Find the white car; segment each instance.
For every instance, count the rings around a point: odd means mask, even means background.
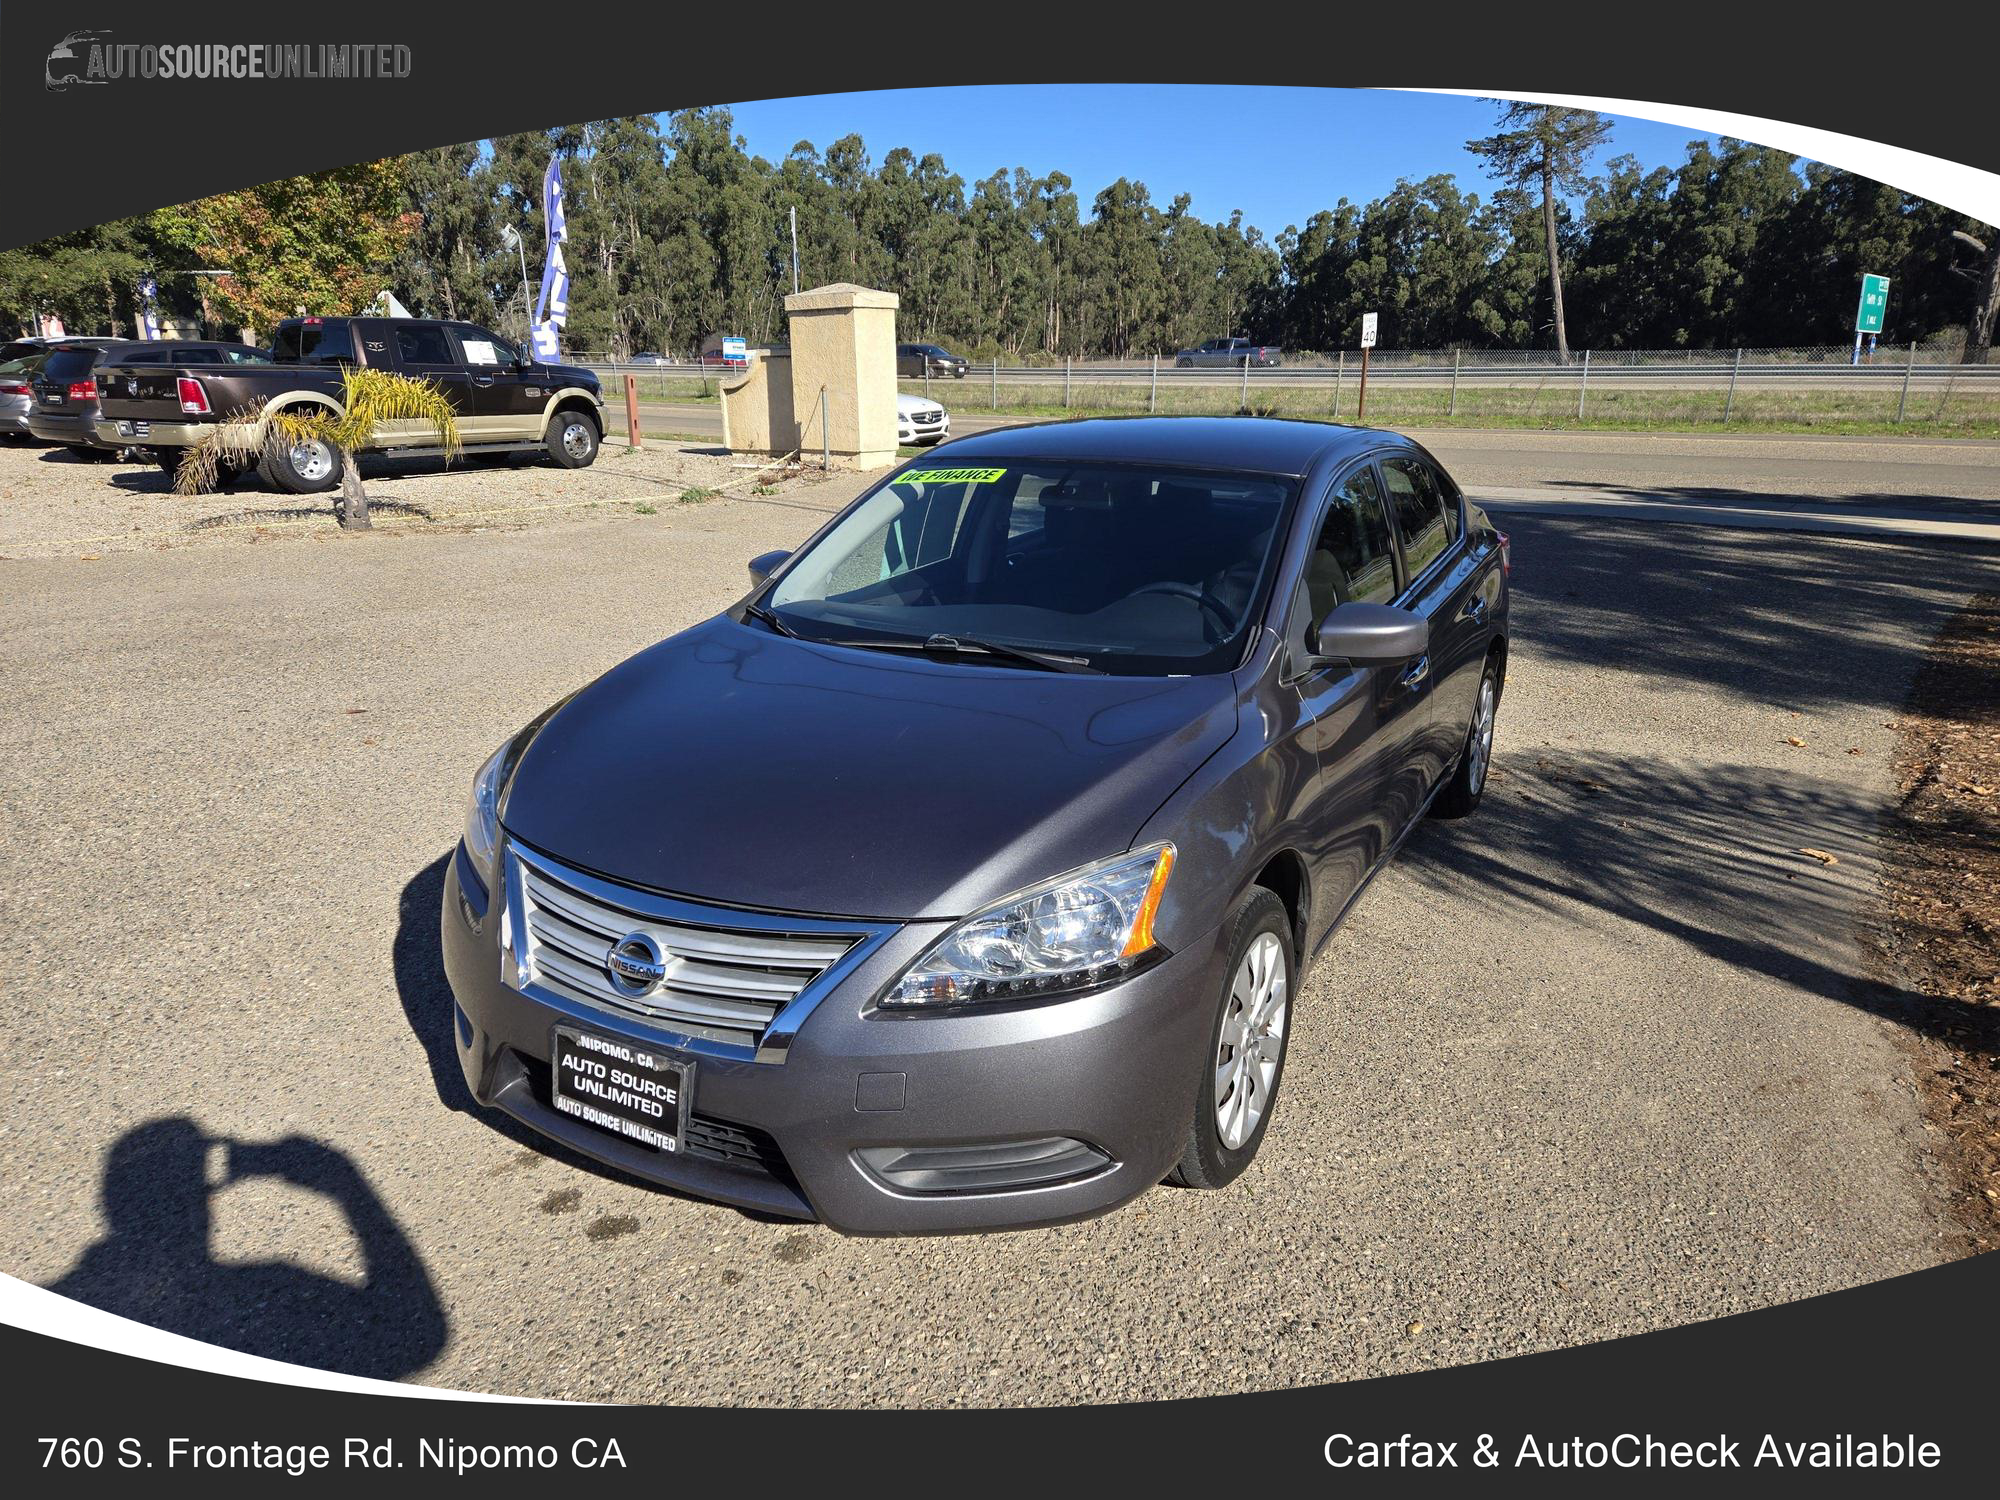
[[[910,394],[899,394],[897,399],[898,443],[902,446],[930,446],[942,441],[950,435],[950,418],[943,406],[936,401]]]

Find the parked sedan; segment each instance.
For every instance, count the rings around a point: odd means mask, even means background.
[[[480,768],[444,885],[441,934],[457,1056],[474,1096],[575,1150],[674,1189],[855,1232],[912,1233],[1049,1223],[1106,1211],[1168,1177],[1192,1188],[1221,1188],[1249,1165],[1275,1119],[1300,976],[1373,875],[1425,813],[1469,814],[1486,784],[1508,644],[1507,542],[1421,446],[1385,431],[1247,418],[1134,418],[1012,428],[969,436],[875,483],[796,551],[753,560],[750,591],[726,612],[641,652],[537,717]]]
[[[936,344],[910,343],[897,345],[897,374],[903,378],[923,378],[927,375],[933,378],[964,378],[969,368],[969,362],[962,357],[951,354]]]
[[[950,416],[941,404],[933,400],[911,394],[899,394],[897,400],[899,446],[928,446],[941,442],[950,435]]]
[[[10,359],[0,363],[0,436],[10,440],[19,440],[31,436],[27,421],[34,402],[32,379],[46,358],[42,353],[34,352],[25,357]]]

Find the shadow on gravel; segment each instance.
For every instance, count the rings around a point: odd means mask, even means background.
[[[453,1111],[480,1112],[464,1081],[452,1035],[452,996],[443,970],[439,931],[445,874],[451,855],[447,853],[429,864],[406,884],[400,897],[392,960],[399,999],[409,1028],[423,1048],[439,1100]],[[509,1135],[517,1128],[508,1117],[486,1112]],[[516,1138],[524,1141],[531,1139],[524,1130]]]
[[[397,480],[469,471],[475,473],[500,466],[512,466],[509,461],[516,458],[522,467],[536,462],[534,455],[469,454],[446,465],[439,457],[369,458],[362,466],[363,479],[369,484],[383,483],[394,484]],[[108,476],[109,482],[118,489],[140,494],[166,495],[172,492],[174,480],[155,464],[149,463],[139,467],[126,467]],[[330,513],[335,494],[331,489],[318,496],[299,497],[269,485],[255,471],[236,476],[229,484],[221,487],[225,492],[264,493],[281,500],[297,500],[309,505],[316,497],[319,509]],[[395,503],[371,498],[371,509],[392,509]]]
[[[1413,833],[1400,858],[1413,877],[1456,900],[1486,906],[1500,923],[1517,914],[1516,908],[1582,911],[1581,921],[1631,924],[1673,937],[1722,964],[1762,974],[1819,998],[1856,1006],[1929,1036],[1952,1023],[1918,994],[1868,979],[1860,927],[1876,913],[1876,865],[1882,807],[1878,798],[1809,777],[1790,779],[1765,767],[1716,765],[1680,769],[1598,755],[1547,755],[1499,760],[1473,839],[1432,823]],[[1699,996],[1634,994],[1633,1006],[1653,1007],[1698,1002]]]
[[[186,1116],[157,1118],[126,1133],[107,1152],[100,1195],[108,1230],[50,1290],[99,1309],[230,1349],[359,1376],[394,1379],[424,1370],[448,1343],[449,1322],[423,1262],[357,1167],[335,1148],[302,1135],[264,1144],[212,1137]],[[210,1247],[213,1196],[235,1183],[267,1177],[325,1197],[340,1210],[361,1253],[363,1277],[359,1285],[281,1260],[218,1264]]]
[[[2000,520],[2000,501],[1950,494],[1833,491],[1822,494],[1762,491],[1723,486],[1682,485],[1661,487],[1607,484],[1587,479],[1549,479],[1542,482],[1552,490],[1572,489],[1665,505],[1718,506],[1788,512],[1828,512],[1895,517],[1934,514],[1982,520]]]
[[[1645,521],[1540,517],[1491,507],[1512,540],[1513,634],[1538,655],[1578,667],[1627,672],[1663,686],[1713,688],[1761,708],[1806,710],[1853,705],[1890,712],[1902,706],[1917,650],[1996,564],[1994,551],[1971,544],[1850,541],[1796,533],[1766,533],[1746,547],[1740,533],[1694,526],[1668,527]]]

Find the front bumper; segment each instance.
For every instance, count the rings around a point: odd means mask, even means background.
[[[950,436],[950,419],[947,413],[939,423],[920,426],[913,422],[899,419],[898,440],[900,446],[930,446],[941,442]]]
[[[1104,1212],[1144,1192],[1166,1175],[1182,1148],[1226,958],[1214,933],[1121,983],[1073,999],[949,1015],[863,1015],[864,1005],[949,925],[932,921],[901,926],[810,1010],[780,1062],[728,1059],[686,1051],[638,1015],[517,991],[502,981],[500,900],[489,904],[479,932],[460,913],[461,872],[470,869],[462,849],[450,860],[440,917],[445,968],[455,998],[454,1039],[465,1078],[475,1098],[588,1156],[660,1185],[760,1212],[822,1221],[849,1234],[904,1234],[984,1230],[1063,1222]],[[549,1032],[557,1022],[578,1024],[686,1058],[695,1068],[689,1133],[684,1151],[669,1156],[558,1114],[548,1100]],[[1108,1161],[1073,1179],[1000,1191],[912,1192],[894,1189],[860,1157],[871,1148],[969,1146],[1064,1136],[1096,1148]]]

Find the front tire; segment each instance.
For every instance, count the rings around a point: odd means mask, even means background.
[[[1472,719],[1458,763],[1451,779],[1432,802],[1432,815],[1443,818],[1465,817],[1477,808],[1482,798],[1490,768],[1500,683],[1497,663],[1489,660],[1483,673]]]
[[[574,469],[586,467],[595,461],[601,442],[601,436],[593,419],[583,412],[565,409],[556,413],[546,438],[546,443],[550,456],[558,466]]]
[[[1290,1003],[1297,982],[1291,923],[1282,902],[1268,890],[1256,886],[1240,900],[1225,923],[1230,935],[1224,985],[1203,1059],[1181,1159],[1169,1179],[1187,1188],[1219,1189],[1238,1177],[1255,1159],[1274,1111],[1286,1055]]]

